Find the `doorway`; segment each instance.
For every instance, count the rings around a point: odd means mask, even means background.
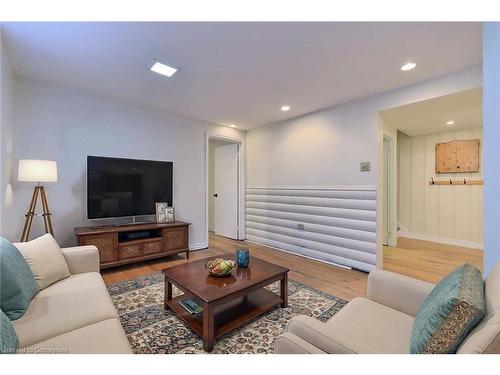
[[[240,178],[240,143],[236,141],[212,137],[208,137],[208,231],[218,235],[237,240],[240,239],[239,232],[240,222],[239,224]]]
[[[380,148],[384,157],[380,159],[383,174],[378,177],[381,194],[381,226],[380,243],[387,245],[382,248],[383,265],[385,269],[434,282],[464,262],[468,262],[482,268],[483,203],[482,152],[482,88],[468,90],[385,110],[379,113],[383,130],[383,143]],[[391,215],[395,221],[391,222]]]

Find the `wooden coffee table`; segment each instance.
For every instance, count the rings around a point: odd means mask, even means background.
[[[288,269],[251,256],[249,268],[235,268],[230,277],[220,278],[209,276],[203,265],[213,257],[175,266],[161,271],[165,277],[165,309],[171,309],[198,334],[203,338],[203,346],[206,351],[211,352],[215,342],[215,338],[274,308],[276,305],[287,306],[288,287]],[[180,305],[179,301],[190,297],[203,307],[203,312],[198,314],[191,314]],[[280,280],[280,296],[263,287]],[[172,298],[172,284],[182,291],[184,295]]]

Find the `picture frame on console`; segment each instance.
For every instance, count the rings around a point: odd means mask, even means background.
[[[169,206],[168,202],[156,202],[155,206],[156,208],[156,222],[159,223],[170,223],[175,222],[175,212],[173,207]]]

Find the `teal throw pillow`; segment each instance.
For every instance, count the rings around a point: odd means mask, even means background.
[[[14,354],[19,344],[18,338],[16,333],[9,319],[1,309],[0,312],[0,354]]]
[[[470,264],[464,264],[449,274],[438,283],[423,303],[416,316],[414,323],[410,345],[410,353],[434,353],[438,354],[455,353],[462,342],[476,325],[481,321],[485,313],[484,285],[480,271]]]
[[[32,299],[38,292],[39,288],[29,267],[23,256],[15,246],[5,238],[0,237],[0,308],[11,321],[20,318],[26,311]]]

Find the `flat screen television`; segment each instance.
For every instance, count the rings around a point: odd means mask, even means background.
[[[88,156],[87,161],[87,219],[93,219],[117,217],[148,215],[155,213],[155,202],[167,202],[173,206],[173,163],[171,162]]]

